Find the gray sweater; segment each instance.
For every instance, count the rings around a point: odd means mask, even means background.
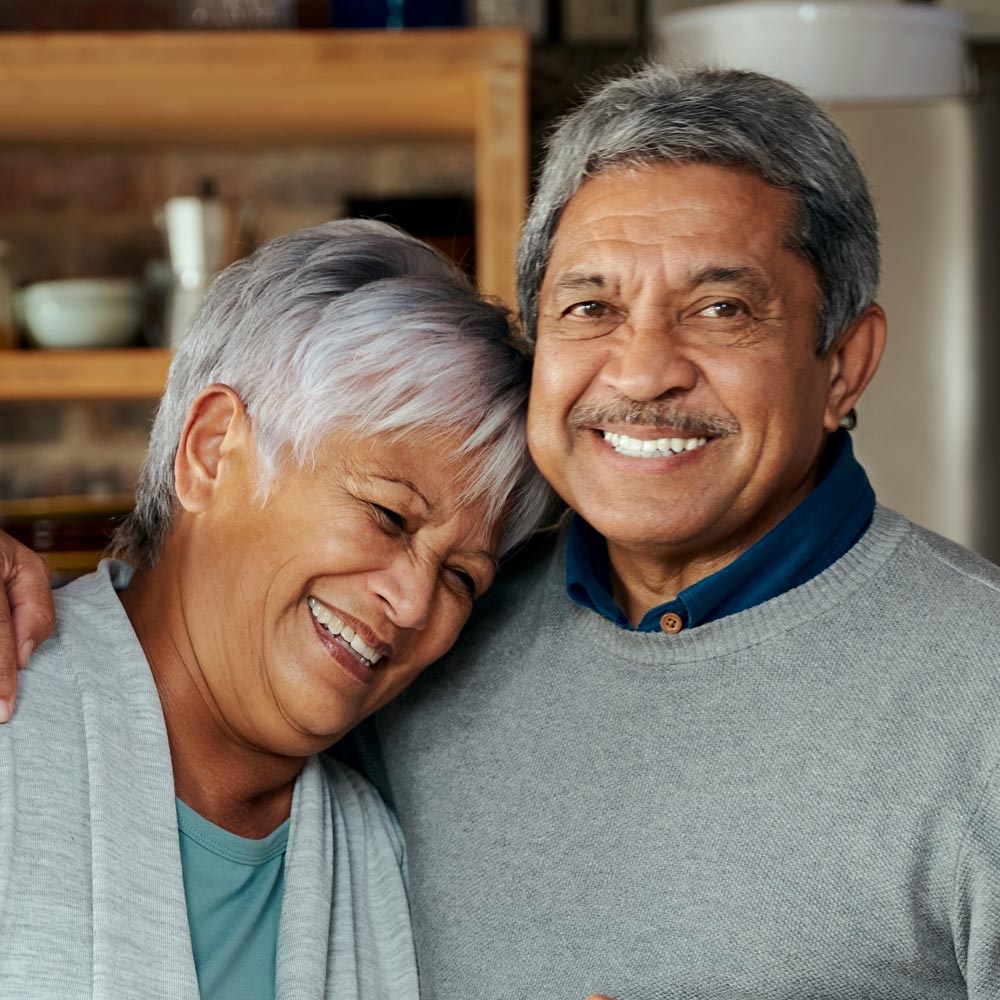
[[[675,635],[627,632],[567,600],[562,544],[535,553],[486,599],[454,653],[381,714],[376,726],[386,779],[409,845],[414,920],[423,995],[437,1000],[580,999],[592,991],[623,1000],[938,1000],[1000,998],[1000,570],[881,508],[868,532],[844,557],[808,584],[748,611]]]
[[[181,1000],[198,996],[182,881],[171,761],[157,691],[139,644],[113,588],[109,568],[122,580],[128,567],[103,563],[101,569],[56,594],[57,630],[22,675],[22,690],[15,719],[0,729],[0,997],[79,1000]],[[403,848],[396,824],[373,789],[349,768],[312,758],[298,778],[294,792],[278,939],[276,995],[283,1000],[415,1000],[416,972],[403,875]]]

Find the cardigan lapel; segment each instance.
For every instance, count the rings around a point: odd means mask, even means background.
[[[314,757],[308,760],[296,783],[293,799],[285,868],[285,881],[278,937],[276,999],[281,1000],[319,1000],[334,995],[340,1000],[357,1000],[356,976],[342,976],[343,969],[332,967],[331,943],[334,914],[334,829],[332,795],[320,761]]]
[[[114,590],[110,574],[120,568],[104,562],[98,574],[76,592],[103,621],[109,622],[86,659],[103,667],[78,676],[87,736],[92,838],[94,999],[99,1000],[158,997],[199,998],[182,879],[170,752],[158,694],[144,654]]]

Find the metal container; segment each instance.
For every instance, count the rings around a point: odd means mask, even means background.
[[[156,219],[165,236],[172,275],[172,283],[166,303],[165,342],[175,348],[182,338],[188,323],[200,304],[214,275],[242,256],[246,211],[216,196],[212,185],[206,181],[201,195],[169,198]]]

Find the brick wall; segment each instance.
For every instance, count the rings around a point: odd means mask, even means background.
[[[162,243],[153,219],[166,197],[196,193],[202,178],[212,177],[221,195],[252,206],[248,247],[276,235],[343,215],[348,199],[457,195],[470,198],[473,190],[473,150],[464,144],[428,142],[392,145],[274,150],[127,149],[0,149],[0,236],[11,244],[10,262],[15,284],[62,277],[123,276],[142,277],[148,261],[164,258]],[[0,405],[0,499],[81,491],[130,490],[143,453],[150,410],[149,406],[110,404]]]

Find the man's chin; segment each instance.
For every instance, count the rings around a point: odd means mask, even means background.
[[[628,516],[596,516],[593,520],[581,512],[590,525],[607,540],[609,547],[644,553],[649,556],[659,553],[666,560],[702,555],[720,544],[719,518],[711,515],[706,518],[704,510],[699,510],[697,519],[688,518],[677,520],[664,513],[665,507],[644,510],[632,507]]]

